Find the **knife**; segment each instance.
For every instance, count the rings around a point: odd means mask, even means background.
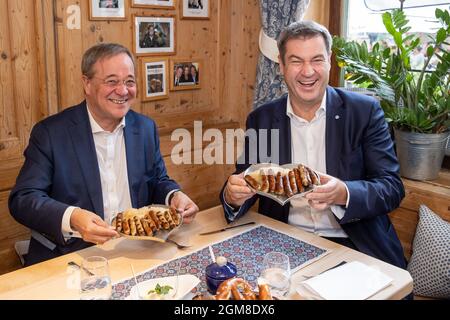
[[[254,222],[250,222],[238,225],[231,226],[216,230],[203,233],[198,234],[200,235],[208,235],[225,231],[231,229],[244,226],[255,224],[256,222],[252,221]]]

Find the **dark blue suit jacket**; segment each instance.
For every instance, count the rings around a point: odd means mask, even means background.
[[[362,252],[402,268],[406,267],[401,244],[387,214],[398,207],[404,195],[404,189],[399,174],[399,167],[388,128],[384,118],[384,114],[377,100],[367,96],[327,87],[326,121],[326,161],[327,173],[344,181],[349,189],[350,201],[342,220],[336,219],[358,249]],[[286,115],[287,95],[253,111],[247,118],[247,128],[257,129],[279,129],[279,140],[280,164],[291,163],[291,141],[290,118]],[[244,203],[239,210],[238,216],[244,215],[259,197],[259,213],[287,223],[290,203],[283,206],[268,198],[257,195]],[[248,157],[243,165],[236,164],[236,174],[244,171],[249,165]],[[224,203],[222,189],[221,198],[227,219],[231,213],[229,208]],[[269,135],[267,149],[271,150]],[[244,148],[248,154],[248,140]]]
[[[65,242],[61,230],[62,218],[67,206],[76,206],[94,212],[103,218],[104,212],[100,176],[94,142],[85,101],[79,105],[67,109],[36,124],[31,133],[29,144],[24,153],[25,161],[9,199],[9,208],[12,215],[18,222],[43,235],[57,245],[54,250],[50,250],[32,237],[26,261],[28,265],[84,248],[90,245],[81,239],[73,238]],[[136,208],[153,203],[164,204],[167,193],[180,187],[174,181],[169,179],[159,148],[159,138],[156,126],[152,120],[131,110],[127,113],[124,131],[129,185],[132,206]]]

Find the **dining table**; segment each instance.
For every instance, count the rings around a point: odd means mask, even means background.
[[[109,241],[101,245],[96,245],[5,274],[0,276],[0,300],[16,299],[23,300],[75,300],[80,299],[79,277],[69,263],[74,262],[79,265],[83,259],[90,256],[102,256],[108,260],[111,279],[113,284],[133,278],[131,265],[136,274],[144,275],[147,271],[184,256],[186,264],[194,263],[200,251],[220,250],[231,238],[244,243],[259,230],[264,233],[268,230],[278,237],[286,238],[286,246],[295,239],[300,244],[311,249],[309,253],[320,252],[318,256],[299,263],[291,276],[291,283],[289,291],[285,298],[289,300],[309,299],[297,290],[299,284],[306,279],[319,274],[341,263],[357,261],[375,268],[392,279],[391,284],[367,298],[377,300],[400,300],[412,292],[413,282],[409,273],[405,270],[298,228],[260,214],[253,209],[236,221],[230,224],[225,219],[222,205],[199,211],[193,223],[181,225],[170,237],[177,242],[190,246],[182,250],[172,243],[129,239],[121,237]],[[228,258],[231,262],[240,255],[240,263],[244,266],[245,255],[252,253],[242,252],[240,243],[228,244],[229,253]],[[247,222],[256,222],[252,224],[205,235],[200,234]],[[204,265],[195,268],[201,283],[205,283]],[[263,241],[256,239],[253,248],[264,247]],[[259,253],[257,258],[248,257],[255,263],[260,263]],[[276,251],[276,241],[267,245]]]

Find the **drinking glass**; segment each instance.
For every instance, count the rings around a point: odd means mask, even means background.
[[[261,278],[269,285],[272,295],[280,298],[284,296],[288,293],[290,284],[290,275],[291,273],[290,268],[289,257],[281,252],[269,252],[264,256],[262,270],[261,274]]]
[[[112,292],[112,288],[108,262],[106,258],[99,256],[91,256],[84,259],[81,264],[80,277],[80,296],[81,300],[106,300],[110,299]]]

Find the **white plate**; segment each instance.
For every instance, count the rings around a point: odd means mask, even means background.
[[[275,175],[280,171],[283,173],[298,166],[300,164],[289,164],[281,165],[270,163],[261,163],[257,164],[254,164],[245,170],[244,175],[251,175],[260,171],[260,169],[266,169],[271,168],[274,172]],[[314,186],[308,186],[304,192],[296,194],[289,198],[284,195],[277,195],[256,190],[255,190],[257,194],[267,197],[277,202],[282,205],[284,205],[292,199],[304,196],[305,195],[313,190]],[[320,178],[318,175],[318,177],[320,183]],[[252,187],[249,185],[250,189]]]
[[[168,300],[178,300],[182,299],[194,288],[200,283],[200,279],[193,275],[187,274],[189,275],[180,275],[178,281],[178,289],[176,294],[173,298],[169,292],[166,298]],[[161,286],[169,285],[174,288],[175,288],[177,281],[176,276],[169,277],[157,278],[141,282],[139,282],[139,291],[142,295],[146,295],[148,291],[154,289],[158,283]],[[138,293],[138,289],[136,285],[130,290],[130,294],[127,298],[127,300],[141,300]]]

